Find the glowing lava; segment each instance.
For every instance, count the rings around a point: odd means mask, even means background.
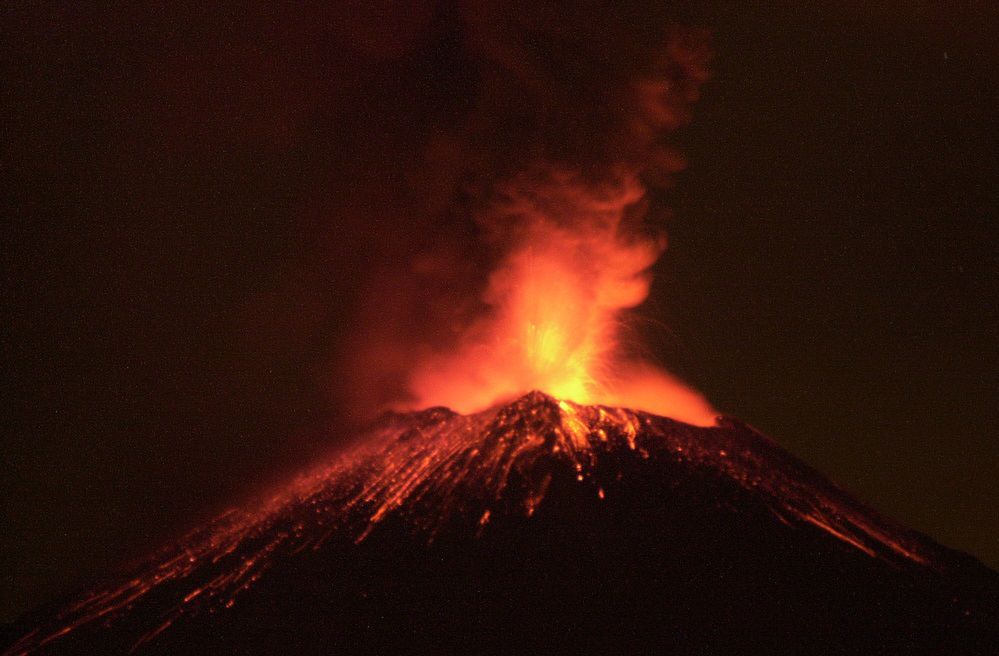
[[[645,191],[634,171],[620,170],[611,179],[587,180],[580,174],[540,165],[537,171],[516,177],[503,186],[479,220],[495,240],[504,240],[505,256],[491,275],[483,300],[490,310],[462,334],[456,347],[424,359],[411,379],[412,401],[401,408],[410,410],[439,405],[467,413],[480,411],[535,389],[581,404],[599,403],[626,406],[704,426],[712,425],[717,413],[704,398],[667,373],[628,352],[626,311],[645,301],[651,284],[649,270],[666,246],[662,236],[644,234],[628,222],[641,214]]]
[[[549,496],[582,495],[596,504],[610,503],[631,484],[621,475],[652,476],[668,488],[696,479],[698,491],[732,487],[739,501],[732,514],[761,512],[787,541],[804,534],[862,559],[885,562],[892,568],[932,568],[947,556],[933,543],[882,518],[855,501],[765,437],[734,420],[724,419],[715,427],[702,428],[623,408],[578,405],[533,392],[506,406],[467,416],[442,408],[386,416],[363,440],[255,505],[233,510],[154,555],[118,583],[82,596],[49,621],[21,638],[4,654],[25,654],[68,638],[80,654],[89,639],[103,645],[112,629],[125,647],[148,643],[176,626],[227,612],[275,570],[284,571],[327,549],[350,549],[375,539],[394,544],[403,536],[428,544],[443,535],[486,539],[495,522],[532,517]],[[670,505],[665,496],[652,502]]]

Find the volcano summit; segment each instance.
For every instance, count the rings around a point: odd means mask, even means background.
[[[714,427],[697,427],[643,412],[570,403],[535,391],[506,405],[468,416],[442,408],[384,416],[365,437],[253,507],[230,511],[159,552],[118,581],[79,597],[63,608],[26,617],[8,653],[298,653],[559,652],[782,653],[981,654],[999,645],[999,576],[968,556],[951,551],[867,508],[747,425],[721,416]]]

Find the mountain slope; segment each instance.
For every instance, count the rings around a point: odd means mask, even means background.
[[[567,403],[534,391],[504,407],[466,417],[442,408],[387,416],[356,444],[252,508],[231,511],[153,556],[124,579],[78,598],[58,612],[25,618],[24,633],[8,652],[79,653],[334,653],[463,652],[640,651],[668,649],[680,653],[987,653],[999,644],[999,577],[969,557],[950,551],[866,508],[750,427],[723,417],[716,427],[700,428],[640,412]]]

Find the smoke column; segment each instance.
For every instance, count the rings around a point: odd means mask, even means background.
[[[715,412],[701,396],[640,357],[641,347],[627,338],[627,312],[647,298],[650,282],[649,270],[666,247],[665,235],[646,221],[655,189],[667,186],[684,162],[668,139],[686,120],[706,74],[706,35],[679,27],[652,4],[566,6],[473,2],[451,14],[461,65],[468,68],[474,97],[452,126],[437,126],[422,153],[422,170],[413,177],[427,186],[427,207],[436,216],[419,252],[378,272],[365,295],[358,338],[348,341],[346,361],[360,394],[404,409],[441,405],[472,413],[536,388],[576,402],[627,405],[703,425],[713,423]]]

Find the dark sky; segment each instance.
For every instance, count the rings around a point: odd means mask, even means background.
[[[371,272],[392,269],[407,252],[464,243],[468,225],[430,220],[448,202],[441,176],[459,164],[425,168],[420,157],[446,127],[480,108],[484,85],[463,56],[455,12],[445,7],[397,10],[387,2],[281,13],[265,4],[102,9],[81,5],[4,6],[1,11],[2,101],[3,435],[0,619],[73,589],[300,466],[342,436],[322,428],[354,421],[350,387],[338,373],[338,344],[356,331]],[[997,402],[997,212],[999,208],[999,86],[989,70],[999,58],[998,17],[981,3],[897,2],[873,11],[860,2],[803,8],[799,3],[699,3],[685,18],[712,29],[713,75],[679,137],[690,166],[659,200],[672,208],[669,251],[657,267],[647,333],[656,355],[702,389],[720,409],[751,422],[862,499],[916,529],[999,568]]]

